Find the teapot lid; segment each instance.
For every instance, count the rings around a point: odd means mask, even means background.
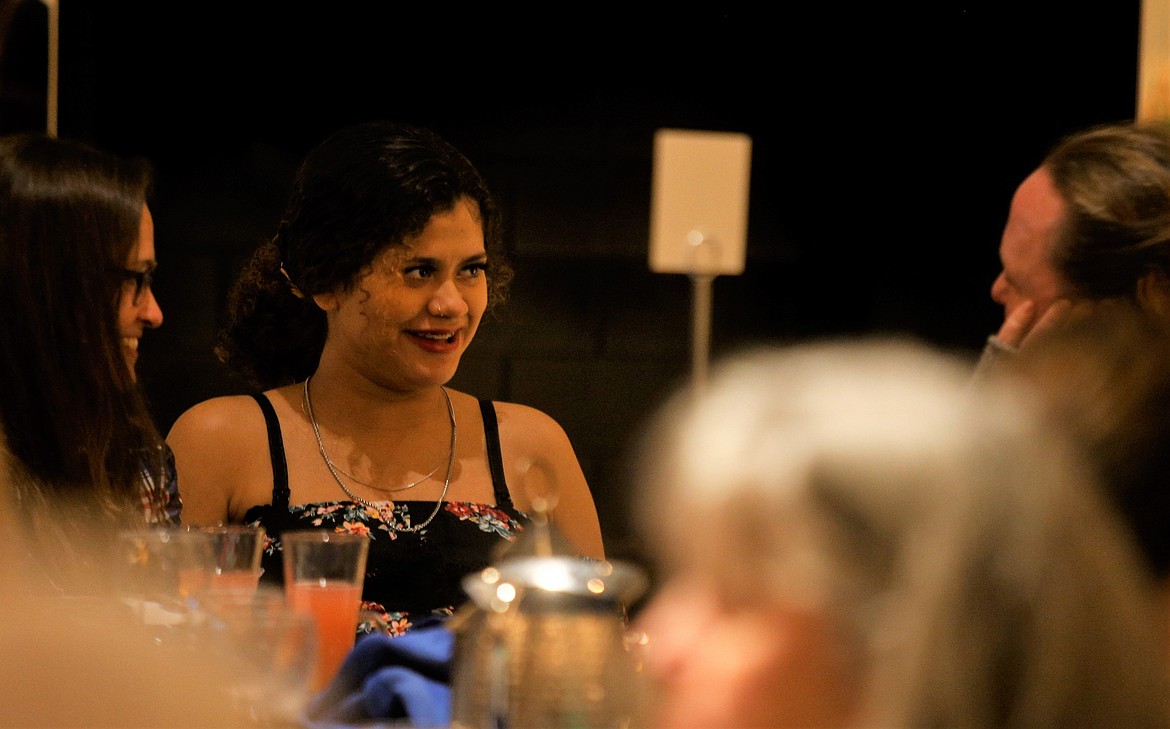
[[[500,612],[529,595],[572,597],[599,603],[626,604],[640,597],[648,586],[648,579],[644,570],[630,563],[560,555],[547,557],[537,556],[510,557],[497,564],[465,577],[463,583],[464,589],[477,605]]]
[[[543,458],[525,464],[520,481],[522,488],[529,495],[530,525],[513,540],[504,544],[493,554],[493,565],[463,578],[464,590],[478,606],[500,612],[518,603],[522,597],[541,597],[545,603],[588,602],[603,604],[629,603],[642,595],[649,585],[645,570],[632,564],[582,557],[549,517],[558,500],[554,471]]]

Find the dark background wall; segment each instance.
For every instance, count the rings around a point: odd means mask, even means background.
[[[557,417],[573,440],[596,497],[612,555],[637,556],[638,541],[627,520],[628,496],[639,487],[629,477],[628,448],[642,418],[687,377],[690,366],[691,283],[686,276],[650,273],[647,262],[652,132],[662,127],[741,131],[754,139],[747,260],[743,275],[717,278],[713,288],[712,356],[748,345],[887,332],[911,335],[972,357],[999,320],[987,291],[998,269],[996,250],[1011,191],[1060,135],[1088,124],[1132,117],[1135,106],[1139,3],[938,2],[915,4],[786,3],[764,9],[708,4],[649,13],[626,6],[538,6],[521,13],[458,9],[406,10],[389,3],[250,3],[64,2],[61,12],[60,133],[154,160],[160,177],[155,212],[160,263],[156,291],[166,316],[165,326],[143,341],[141,373],[164,431],[183,409],[206,397],[242,390],[242,386],[210,353],[227,288],[246,253],[275,229],[297,160],[314,144],[344,123],[387,116],[434,127],[467,153],[493,184],[506,214],[509,250],[517,272],[510,301],[476,338],[453,385],[480,395],[532,404]]]

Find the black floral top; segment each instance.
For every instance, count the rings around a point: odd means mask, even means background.
[[[382,628],[392,635],[401,635],[428,618],[448,615],[468,598],[462,588],[462,578],[491,564],[496,550],[522,532],[530,519],[514,508],[504,479],[494,409],[489,401],[481,401],[496,505],[446,501],[428,526],[413,534],[392,530],[391,523],[402,529],[426,519],[436,507],[433,501],[382,501],[371,507],[350,500],[294,505],[289,504],[288,476],[278,422],[265,395],[256,398],[265,412],[275,479],[272,504],[254,506],[245,513],[245,523],[263,526],[269,535],[262,559],[263,582],[279,586],[284,582],[280,533],[293,529],[322,529],[366,535],[370,540],[362,607],[378,618],[364,621],[360,633]]]

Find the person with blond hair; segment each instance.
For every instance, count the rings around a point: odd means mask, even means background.
[[[1038,403],[1001,381],[972,384],[966,362],[913,341],[875,338],[745,350],[718,361],[703,392],[681,391],[658,412],[637,450],[642,492],[637,511],[655,561],[658,586],[636,621],[646,639],[643,657],[652,688],[646,725],[655,729],[730,727],[1165,727],[1170,720],[1170,693],[1160,654],[1154,607],[1135,544],[1070,438],[1043,418]]]

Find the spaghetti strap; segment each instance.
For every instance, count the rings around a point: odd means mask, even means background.
[[[492,401],[479,398],[480,409],[483,422],[488,459],[496,502],[497,506],[502,505],[512,506],[510,494],[505,479],[496,413]]]
[[[272,505],[277,508],[286,509],[289,504],[290,494],[287,465],[279,421],[270,400],[263,393],[256,393],[251,395],[258,403],[263,413],[267,429],[270,456],[274,480],[273,484]]]

